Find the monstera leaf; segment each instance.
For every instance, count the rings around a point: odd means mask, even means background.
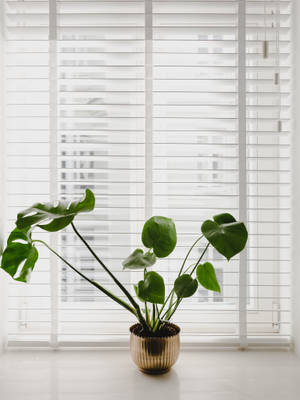
[[[85,197],[81,200],[72,202],[62,201],[55,203],[38,203],[18,214],[16,224],[17,226],[10,234],[7,241],[7,246],[2,254],[1,265],[1,269],[5,270],[15,281],[28,282],[32,271],[38,258],[38,252],[31,237],[32,230],[36,225],[47,231],[54,232],[62,229],[72,222],[74,218],[78,213],[91,211],[94,207],[95,199],[93,194],[88,188],[85,193]],[[42,222],[48,222],[45,224],[39,225]]]
[[[191,297],[196,291],[198,287],[198,283],[196,279],[194,279],[188,274],[183,274],[176,279],[174,285],[174,290],[177,296],[177,297],[181,298]]]
[[[220,293],[221,291],[216,275],[215,270],[212,264],[208,262],[203,263],[205,264],[200,264],[197,266],[196,273],[197,278],[200,284],[205,288],[209,290],[215,291]]]
[[[134,287],[136,294],[141,301],[145,301],[156,304],[163,304],[165,296],[165,286],[163,278],[157,272],[152,271],[146,273],[144,279],[138,282],[138,285],[135,285]]]
[[[142,234],[142,241],[145,247],[152,249],[154,253],[157,257],[162,258],[167,257],[174,249],[176,245],[177,241],[176,227],[172,219],[160,216],[154,216],[145,222]]]
[[[246,244],[248,236],[248,233],[244,223],[236,221],[234,217],[230,214],[220,214],[213,217],[213,222],[212,220],[208,220],[203,223],[201,229],[203,234],[213,247],[221,254],[226,257],[228,261],[234,256],[242,251]]]
[[[19,229],[27,229],[37,225],[41,228],[47,231],[52,232],[58,231],[64,228],[72,222],[75,216],[79,213],[92,211],[94,209],[95,199],[93,192],[86,188],[85,196],[82,200],[70,202],[68,201],[61,201],[54,203],[38,203],[18,214],[16,224]],[[40,225],[43,221],[48,223]]]
[[[28,229],[20,230],[22,229],[15,228],[11,233],[7,241],[7,246],[4,251],[2,255],[1,265],[1,269],[5,270],[14,280],[24,282],[28,282],[32,271],[38,258],[38,252],[36,248],[32,243],[31,234]]]
[[[133,253],[126,258],[122,263],[124,269],[133,269],[131,270],[143,269],[149,267],[150,267],[155,264],[156,260],[156,256],[152,253],[144,253],[142,249],[135,249]]]

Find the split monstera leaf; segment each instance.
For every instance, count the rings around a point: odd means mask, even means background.
[[[32,238],[32,232],[35,227],[38,227],[49,232],[55,232],[61,230],[71,223],[79,213],[92,211],[94,209],[95,199],[93,192],[87,188],[84,198],[78,201],[69,202],[67,201],[61,201],[54,203],[36,203],[31,207],[17,214],[16,227],[9,236],[7,242],[7,246],[2,254],[1,267],[4,270],[13,278],[18,281],[24,282],[28,282],[32,271],[38,259],[38,252]]]
[[[87,188],[83,200],[70,202],[66,201],[61,201],[54,203],[38,203],[18,214],[16,224],[19,229],[32,229],[35,225],[49,232],[55,232],[61,230],[71,223],[77,214],[84,212],[89,212],[93,210],[95,205],[95,198],[93,192]],[[40,225],[43,221],[48,223]]]
[[[33,269],[38,258],[38,252],[36,248],[32,242],[31,233],[28,229],[22,229],[15,228],[11,233],[8,238],[7,242],[7,246],[2,255],[1,268],[5,270],[9,275],[17,281],[28,282],[30,278]]]

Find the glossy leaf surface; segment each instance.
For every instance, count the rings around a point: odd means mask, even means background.
[[[135,286],[135,290],[137,295],[140,300],[145,301],[152,303],[159,304],[163,304],[165,296],[165,286],[163,278],[157,273],[153,271],[145,273],[144,280],[139,281],[138,285]]]
[[[176,245],[177,241],[176,227],[172,219],[160,216],[154,216],[145,222],[142,234],[142,241],[145,247],[152,249],[156,256],[160,258],[167,257],[174,249]]]
[[[176,279],[174,285],[174,289],[177,296],[177,297],[181,298],[190,297],[195,293],[198,287],[198,283],[196,279],[194,279],[188,274],[183,274]]]
[[[206,220],[202,225],[201,230],[203,234],[210,243],[218,252],[224,256],[229,260],[234,256],[239,253],[243,250],[247,242],[248,236],[248,232],[243,222],[237,222],[233,216],[229,214],[220,214],[213,217],[213,221],[211,220]]]
[[[124,269],[130,269],[134,270],[143,269],[150,267],[155,264],[156,260],[156,258],[155,254],[151,253],[144,253],[142,249],[135,249],[132,254],[127,257],[122,263]]]
[[[30,280],[31,273],[33,269],[38,258],[38,252],[36,248],[33,244],[31,238],[31,233],[27,230],[22,230],[15,228],[11,233],[7,241],[7,246],[4,251],[2,255],[1,264],[1,268],[8,273],[11,277],[17,281],[26,282]]]
[[[78,201],[68,202],[70,201],[61,201],[53,203],[36,203],[31,207],[23,211],[18,214],[16,224],[19,229],[27,229],[37,225],[41,228],[47,231],[52,232],[58,231],[64,228],[72,222],[75,216],[79,213],[92,211],[94,209],[95,199],[93,192],[87,188],[86,190],[84,198]],[[42,222],[47,223],[41,225]]]
[[[215,270],[212,264],[208,262],[203,263],[205,264],[200,264],[197,266],[196,273],[197,278],[200,284],[205,288],[220,293],[221,291],[216,275]]]

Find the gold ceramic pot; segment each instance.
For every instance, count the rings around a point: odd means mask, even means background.
[[[145,337],[139,336],[133,332],[139,324],[135,324],[130,327],[130,347],[132,359],[142,372],[149,374],[162,374],[170,370],[176,361],[178,357],[180,349],[180,328],[174,324],[169,324],[177,331],[173,336],[153,337]]]

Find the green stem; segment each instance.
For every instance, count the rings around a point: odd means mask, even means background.
[[[156,319],[156,312],[155,305],[153,302],[152,307],[152,325],[153,329],[155,327]]]
[[[54,254],[60,259],[74,271],[78,274],[84,279],[86,280],[113,300],[119,304],[132,313],[136,316],[136,313],[133,307],[132,307],[128,304],[106,289],[96,282],[90,279],[72,265],[54,250],[46,243],[44,241],[40,240],[33,240],[33,242],[37,242],[42,244],[46,247]]]
[[[171,313],[169,315],[167,319],[169,321],[177,309],[183,298],[178,298],[175,303],[175,306]]]
[[[155,333],[156,332],[160,322],[160,320],[161,319],[157,318],[155,323],[152,329],[152,332]]]
[[[167,298],[161,308],[158,314],[160,316],[168,301],[170,298],[168,310],[165,312],[164,317],[168,315],[168,312],[170,312],[173,305],[172,302],[173,304],[174,293],[174,289],[172,289],[169,294]],[[191,265],[185,269],[184,273],[185,273],[196,264],[193,264]]]
[[[156,332],[159,327],[160,329],[161,321],[158,308],[157,304],[153,304],[153,315],[156,315],[156,319],[155,317],[153,326],[152,330],[154,334]]]
[[[171,309],[173,305],[173,301],[175,294],[173,289],[172,293],[169,303],[169,305],[167,311],[165,313],[163,318],[161,319],[163,319],[169,315],[171,311]]]
[[[144,302],[145,309],[145,313],[146,321],[147,325],[150,326],[150,317],[148,307],[147,302]],[[145,280],[145,276],[147,272],[146,268],[144,268],[144,278]]]
[[[151,324],[150,323],[150,319],[148,307],[147,302],[144,302],[145,310],[145,316],[147,325]]]
[[[143,327],[146,331],[148,330],[146,321],[145,320],[143,316],[139,306],[129,292],[114,275],[106,266],[102,261],[97,255],[87,242],[78,231],[75,226],[73,222],[72,221],[71,225],[75,233],[80,239],[91,253],[98,262],[102,267],[109,275],[113,280],[126,296],[132,305],[135,309],[139,320]]]
[[[185,258],[178,274],[178,276],[180,276],[183,270],[185,264],[191,252],[195,246],[203,237],[203,235],[201,235],[193,244],[190,248]]]
[[[158,314],[160,316],[162,312],[170,297],[174,291],[174,289],[172,289],[168,296],[167,297],[167,298],[163,304]]]
[[[188,272],[189,269],[193,268],[196,264],[191,264],[190,266],[186,268],[184,272],[183,271],[184,274]]]
[[[164,318],[168,318],[168,314],[172,312],[171,311],[172,307],[176,304],[178,300],[177,300],[171,304],[170,305],[168,309],[164,314],[161,319],[164,320]]]
[[[158,314],[160,316],[168,301],[169,301],[169,305],[168,309],[165,313],[164,315],[166,315],[169,311],[170,313],[170,309],[172,302],[173,304],[174,293],[174,289],[172,289],[167,297],[167,298],[163,304]],[[190,266],[183,272],[185,273],[191,268],[195,265],[194,264]],[[170,298],[170,302],[169,300]]]
[[[159,305],[155,304],[155,307],[157,315],[158,315],[158,310],[159,312],[158,307],[158,306]]]
[[[210,244],[209,241],[205,248],[203,252],[196,263],[193,269],[190,273],[190,275],[192,275],[197,267],[201,261]]]
[[[207,250],[210,244],[211,243],[208,243],[205,248],[195,265],[193,269],[190,274],[191,275],[193,274],[197,266],[198,266]],[[178,298],[174,308],[170,315],[168,316],[167,320],[170,320],[172,316],[173,316],[177,309],[183,299],[184,298]]]
[[[204,235],[201,235],[192,245],[187,253],[182,265],[179,271],[178,276],[180,276],[182,272],[186,262],[191,252],[197,243],[202,239]],[[161,308],[158,315],[160,316],[169,299],[170,299],[169,307],[168,308],[167,313],[169,312],[170,312],[171,305],[173,301],[174,295],[174,289],[172,289],[164,303]],[[188,271],[189,268],[191,268],[191,266],[184,271],[184,273]],[[166,313],[164,314],[165,316],[166,314]],[[171,300],[170,298],[171,296]]]

